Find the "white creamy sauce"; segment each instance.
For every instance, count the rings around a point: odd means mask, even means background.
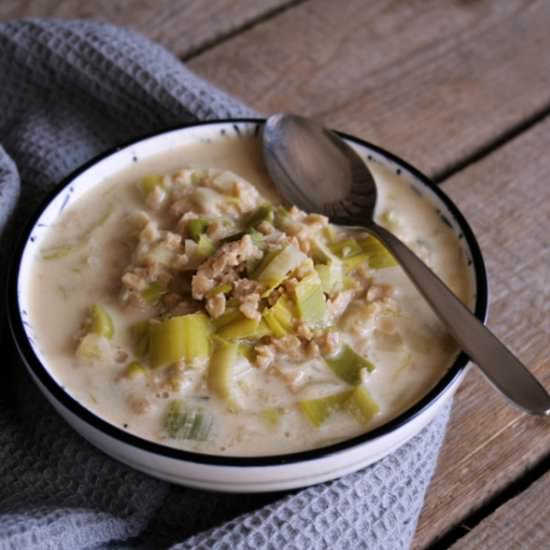
[[[344,340],[377,367],[363,382],[381,410],[365,428],[343,411],[335,411],[321,427],[314,427],[297,408],[296,401],[334,394],[347,388],[319,359],[307,360],[300,366],[303,382],[296,392],[290,392],[282,377],[254,368],[241,355],[233,369],[233,386],[241,411],[230,414],[224,402],[209,395],[204,379],[206,366],[186,369],[178,392],[153,391],[143,377],[122,380],[120,375],[130,357],[120,361],[114,359],[104,364],[84,364],[75,359],[78,332],[87,308],[93,303],[103,303],[110,313],[116,328],[112,346],[126,353],[131,346],[128,328],[148,315],[141,311],[128,312],[119,305],[120,276],[131,259],[132,243],[124,229],[129,212],[143,208],[143,201],[134,183],[146,174],[165,173],[187,166],[230,170],[252,183],[266,199],[277,202],[275,192],[264,171],[257,142],[251,138],[221,138],[211,143],[186,146],[151,160],[141,161],[131,168],[91,190],[69,207],[50,230],[44,248],[79,242],[88,234],[87,244],[53,261],[37,257],[34,266],[30,314],[39,348],[46,360],[47,368],[71,396],[102,418],[141,437],[176,447],[208,453],[236,455],[270,455],[303,450],[350,438],[387,422],[426,394],[443,375],[456,357],[457,350],[440,323],[400,268],[394,267],[373,271],[372,284],[391,284],[395,289],[392,301],[399,311],[388,311],[385,305],[372,319],[365,302],[355,299],[340,321]],[[469,300],[471,293],[465,259],[454,234],[442,221],[431,204],[417,194],[402,178],[380,165],[371,163],[379,189],[378,216],[440,276],[463,301]],[[162,424],[168,402],[180,397],[212,414],[214,421],[207,441],[170,439],[163,434]],[[150,409],[144,414],[136,414],[128,404],[129,396],[147,397]],[[277,408],[277,418],[272,421],[262,412]],[[110,214],[102,224],[97,224],[108,210]]]

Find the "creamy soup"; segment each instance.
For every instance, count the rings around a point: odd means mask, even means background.
[[[387,250],[369,234],[331,225],[325,217],[282,205],[263,168],[256,139],[224,137],[207,144],[190,145],[141,163],[110,180],[100,183],[71,205],[49,229],[44,245],[34,262],[30,313],[38,346],[51,372],[71,396],[109,422],[136,435],[174,447],[206,453],[233,455],[270,455],[316,448],[361,434],[391,419],[422,397],[440,379],[457,355],[456,346]],[[470,294],[464,256],[456,238],[431,205],[400,177],[378,163],[369,163],[379,187],[378,221],[406,242],[465,302]]]

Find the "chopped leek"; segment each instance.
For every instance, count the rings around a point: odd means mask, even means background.
[[[339,263],[340,261],[339,257],[325,244],[321,242],[318,238],[312,241],[313,259],[320,263]]]
[[[261,271],[257,276],[257,280],[266,284],[269,289],[274,288],[287,278],[288,273],[297,267],[308,257],[291,243],[275,255],[271,260]]]
[[[181,439],[187,439],[199,441],[203,441],[207,439],[213,424],[213,420],[211,416],[205,413],[199,408],[186,408],[183,402],[175,400],[169,403],[164,421],[164,426],[166,433],[170,438]]]
[[[345,258],[343,261],[346,271],[351,271],[358,267],[359,265],[368,261],[370,257],[368,253],[361,253]]]
[[[301,321],[307,324],[320,324],[325,318],[327,309],[321,281],[317,273],[312,273],[299,282],[295,289],[295,295],[297,307]]]
[[[149,284],[141,293],[141,295],[146,302],[152,305],[156,304],[160,299],[163,295],[167,293],[167,289],[162,285],[156,281]]]
[[[270,409],[266,409],[261,412],[262,417],[266,423],[270,426],[274,427],[280,422],[281,414],[281,410],[277,408],[272,408]]]
[[[105,309],[100,304],[95,304],[90,306],[86,323],[86,327],[88,332],[100,335],[108,339],[112,339],[114,332],[114,325],[112,319]]]
[[[187,230],[190,236],[195,242],[199,242],[200,237],[207,231],[209,224],[208,220],[200,218],[190,219],[187,225]]]
[[[205,257],[211,256],[215,252],[216,248],[213,242],[206,234],[201,234],[197,246],[197,251],[200,256]]]
[[[76,356],[82,359],[90,361],[101,359],[102,355],[102,343],[105,342],[104,337],[99,334],[93,333],[88,333],[82,337],[76,350]]]
[[[386,210],[381,214],[380,219],[382,223],[387,229],[394,230],[399,226],[399,219],[394,210]]]
[[[336,236],[336,230],[334,225],[332,224],[328,224],[322,228],[322,233],[328,243],[332,243],[335,242]]]
[[[249,214],[246,218],[244,222],[245,226],[250,229],[257,226],[261,223],[265,221],[272,223],[274,220],[274,213],[273,206],[269,204],[265,204],[260,206],[255,210]]]
[[[271,308],[266,308],[263,312],[263,319],[273,335],[278,338],[283,337],[293,331],[295,323],[295,317],[294,306],[290,300],[285,296],[283,294]]]
[[[359,243],[354,239],[346,239],[329,245],[329,249],[338,256],[343,259],[354,255],[362,252],[362,249]]]
[[[281,249],[275,249],[264,252],[263,257],[259,260],[254,260],[247,264],[247,273],[249,277],[256,280],[258,276],[267,266],[279,253]]]
[[[364,386],[358,385],[352,392],[345,404],[345,408],[361,425],[367,425],[380,410],[378,406]]]
[[[327,264],[320,264],[315,266],[315,270],[317,271],[321,284],[324,293],[331,294],[339,290],[343,287],[343,276],[342,267],[340,262],[331,262]]]
[[[145,197],[150,193],[158,186],[162,185],[163,181],[163,177],[159,175],[150,175],[143,177],[139,183],[139,187],[141,191]]]
[[[110,204],[95,224],[89,229],[88,233],[90,233],[95,229],[104,225],[110,217],[114,210],[114,208],[113,204]]]
[[[149,347],[149,321],[141,321],[133,325],[130,329],[130,334],[132,338],[134,347],[134,352],[138,357],[142,358],[148,355]]]
[[[253,227],[250,227],[247,231],[243,231],[235,233],[224,238],[220,240],[220,243],[223,244],[230,242],[234,242],[239,240],[246,235],[249,235],[256,246],[262,247],[264,243],[264,239],[262,234]]]
[[[344,344],[339,352],[335,357],[325,358],[325,361],[330,369],[341,379],[354,386],[360,382],[360,369],[365,368],[370,372],[376,367],[369,361],[355,352],[351,347],[346,344]]]
[[[262,234],[254,228],[252,227],[247,232],[256,246],[261,247],[264,245],[264,238]]]
[[[112,213],[114,208],[112,204],[110,204],[101,216],[77,241],[72,244],[66,244],[50,247],[41,251],[41,258],[44,260],[55,260],[63,258],[87,245],[92,234],[93,234],[94,230],[102,226],[108,220]]]
[[[219,337],[231,340],[236,339],[240,339],[258,337],[259,321],[245,317],[239,310],[234,312],[230,312],[231,318],[227,323],[225,319],[223,321],[219,321],[227,314],[225,314],[216,320],[221,322],[223,326],[219,326],[221,323],[215,323],[216,329],[217,327],[216,333]]]
[[[353,392],[353,390],[350,390],[320,398],[308,400],[303,400],[298,402],[299,408],[306,418],[316,427],[320,427],[334,411],[342,409]]]
[[[362,251],[368,255],[369,268],[374,269],[381,269],[398,265],[396,261],[389,251],[385,248],[383,244],[375,238],[371,236],[359,241]]]
[[[260,339],[261,337],[272,335],[272,331],[271,330],[267,324],[264,319],[262,319],[259,324],[257,328],[255,335],[254,333],[254,338]]]
[[[131,361],[127,366],[124,372],[124,376],[131,379],[134,379],[144,375],[147,370],[145,366],[141,362],[137,361]]]
[[[228,282],[219,285],[213,288],[205,294],[206,298],[210,298],[218,294],[226,294],[230,293],[233,287],[232,283]]]
[[[234,233],[226,237],[225,237],[219,241],[220,244],[224,244],[237,241],[239,240],[248,233],[242,231],[240,232]]]
[[[48,248],[41,251],[41,258],[44,260],[55,260],[60,259],[67,256],[76,250],[79,246],[78,244],[68,245],[61,245]]]
[[[158,323],[149,323],[149,359],[152,367],[155,368],[173,363],[183,359],[188,363],[209,356],[209,343],[210,329],[208,319],[204,313],[196,313],[169,318]]]
[[[238,347],[236,343],[226,341],[221,338],[216,338],[214,350],[209,363],[207,378],[208,389],[219,398],[225,401],[232,412],[236,411],[238,407],[233,397],[231,389],[231,373],[237,357]]]
[[[191,200],[205,213],[216,213],[219,205],[226,199],[213,189],[205,187],[197,187],[190,196]]]
[[[212,321],[213,326],[216,332],[217,331],[229,324],[235,321],[240,319],[242,315],[240,311],[232,306],[234,305],[228,302],[226,312]],[[229,301],[232,302],[232,300]]]

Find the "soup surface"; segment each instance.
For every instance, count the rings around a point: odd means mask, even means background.
[[[440,379],[457,355],[457,348],[391,255],[369,234],[331,225],[325,217],[282,206],[263,168],[256,139],[224,137],[206,144],[190,145],[141,163],[90,190],[66,209],[49,231],[34,262],[30,314],[38,346],[52,374],[73,398],[116,426],[148,439],[183,449],[226,455],[273,455],[318,447],[359,435],[391,419],[423,396]],[[369,164],[379,185],[378,221],[403,239],[465,302],[471,296],[464,256],[455,235],[433,208],[404,179],[378,163]]]

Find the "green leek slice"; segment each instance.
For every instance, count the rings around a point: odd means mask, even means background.
[[[319,264],[315,266],[315,270],[317,271],[321,284],[324,293],[329,294],[329,295],[339,290],[343,287],[343,274],[342,267],[340,262],[331,262],[327,264]]]
[[[200,218],[195,218],[197,219],[192,219],[188,221],[187,226],[187,230],[192,240],[196,242],[199,242],[200,237],[207,232],[209,224],[208,220]]]
[[[210,349],[209,343],[210,329],[208,318],[204,313],[199,312],[191,314],[169,318],[158,323],[149,323],[149,361],[153,368],[171,364],[183,359],[191,363],[198,359],[208,357]]]
[[[199,238],[197,245],[197,251],[199,255],[205,258],[211,256],[215,252],[216,248],[213,242],[206,234],[202,234]]]
[[[370,372],[375,368],[373,364],[365,358],[356,353],[350,346],[344,344],[339,352],[336,356],[329,358],[325,358],[328,367],[333,371],[335,375],[349,384],[354,385],[360,383],[360,369],[365,368]]]
[[[259,275],[279,253],[281,249],[278,249],[265,251],[263,257],[259,260],[252,260],[247,266],[247,272],[248,276],[252,279],[257,279]]]
[[[232,313],[233,319],[216,330],[216,333],[219,337],[231,340],[236,339],[242,339],[258,337],[259,321],[245,317],[239,310],[235,313]],[[220,320],[223,316],[217,319]]]
[[[128,364],[123,374],[128,378],[135,379],[144,375],[148,371],[144,364],[139,361],[134,360]]]
[[[217,397],[226,402],[230,411],[235,412],[239,409],[233,397],[231,389],[231,375],[233,367],[236,361],[238,350],[238,344],[233,342],[229,342],[221,338],[216,338],[213,352],[209,364],[207,378],[208,389]]]
[[[157,281],[154,281],[147,286],[141,293],[141,295],[146,302],[152,305],[156,304],[160,300],[163,295],[167,293],[167,289]]]
[[[104,337],[99,334],[93,333],[88,333],[82,337],[76,350],[76,356],[87,361],[93,361],[101,359],[102,355],[102,349],[101,342]]]
[[[58,245],[41,250],[41,259],[46,260],[55,260],[63,258],[84,247],[88,244],[90,238],[94,231],[106,223],[106,222],[110,217],[115,207],[111,203],[98,220],[93,224],[87,230],[76,242],[69,244]]]
[[[231,304],[227,303],[227,308],[223,314],[215,319],[212,320],[212,324],[216,332],[234,321],[239,320],[242,316],[241,312],[235,307]]]
[[[245,218],[244,225],[249,229],[257,226],[261,223],[265,221],[272,223],[274,220],[274,210],[272,204],[265,204],[258,207]]]
[[[320,427],[334,411],[342,409],[353,392],[353,390],[350,390],[316,399],[298,401],[298,405],[301,411],[308,420],[316,427]]]
[[[340,259],[330,248],[319,239],[314,239],[316,240],[312,240],[312,252],[313,259],[319,263],[339,263]]]
[[[79,242],[76,244],[70,244],[55,246],[41,250],[41,259],[46,260],[55,260],[60,259],[67,256],[78,249],[80,246]]]
[[[383,244],[375,238],[371,236],[359,241],[362,251],[368,255],[369,268],[374,269],[381,269],[398,265],[396,261],[389,251],[385,248]]]
[[[88,332],[100,335],[108,339],[112,339],[114,332],[114,325],[111,317],[101,305],[97,304],[93,304],[89,309],[87,323],[86,323]]]
[[[381,214],[380,219],[383,225],[388,229],[394,231],[399,225],[399,219],[397,215],[394,210],[386,210]]]
[[[286,279],[288,273],[297,267],[308,257],[293,244],[289,244],[276,255],[271,260],[261,271],[257,277],[257,280],[265,284],[269,289],[273,289]]]
[[[130,329],[130,335],[132,339],[135,353],[138,357],[142,358],[148,355],[149,347],[149,322],[145,320],[146,321],[141,321],[133,325]]]
[[[329,249],[338,256],[343,259],[354,255],[362,252],[362,249],[359,243],[354,239],[347,239],[329,245]]]
[[[266,409],[261,412],[261,416],[268,425],[272,427],[276,426],[280,422],[281,416],[281,410],[277,408],[269,408],[271,409]]]
[[[161,186],[163,183],[163,177],[159,175],[148,175],[144,177],[139,183],[139,187],[142,193],[146,198],[157,186]]]
[[[176,400],[169,403],[164,421],[164,426],[166,433],[170,438],[203,441],[207,439],[213,424],[213,418],[209,415],[199,408],[186,408],[184,404],[181,400]]]
[[[293,331],[295,324],[295,311],[294,304],[283,294],[271,308],[266,308],[263,312],[263,319],[273,335],[278,338],[283,337]]]
[[[345,404],[345,408],[360,424],[365,425],[369,424],[374,417],[380,410],[378,405],[372,398],[367,389],[363,386],[359,384],[352,392]]]
[[[206,298],[210,298],[217,295],[218,294],[229,294],[233,288],[233,287],[232,283],[228,282],[219,285],[215,287],[210,290],[205,294]]]
[[[343,261],[346,271],[351,271],[353,270],[363,263],[369,261],[370,257],[368,253],[361,253],[345,258]]]
[[[336,239],[336,229],[334,225],[332,224],[328,224],[322,228],[322,234],[326,240],[329,244],[334,243]]]
[[[323,322],[325,318],[327,309],[321,281],[317,273],[312,273],[299,282],[295,289],[295,295],[298,313],[301,321],[307,324],[318,324]]]

